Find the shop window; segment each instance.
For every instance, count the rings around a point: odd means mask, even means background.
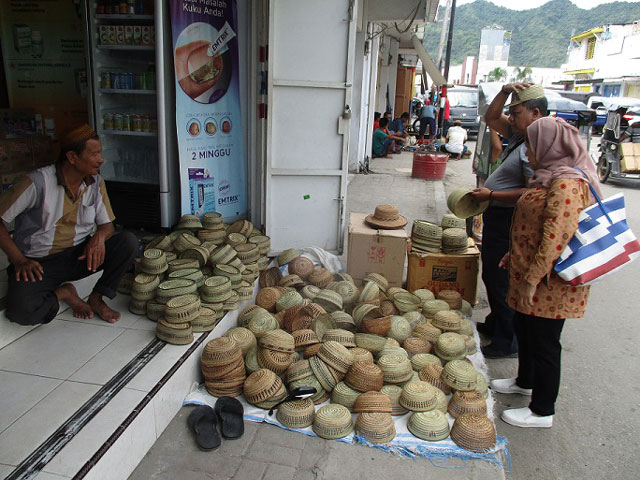
[[[594,55],[595,46],[596,42],[596,37],[592,37],[588,39],[587,44],[587,48],[586,52],[585,59],[592,59]]]

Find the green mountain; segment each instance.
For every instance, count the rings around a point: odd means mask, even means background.
[[[640,3],[629,3],[619,2],[604,4],[587,10],[579,8],[568,0],[552,0],[536,9],[517,11],[497,6],[485,0],[478,0],[456,8],[454,26],[451,65],[461,64],[467,55],[478,56],[481,32],[484,27],[496,24],[513,32],[512,42],[510,50],[509,65],[528,65],[536,67],[557,67],[566,62],[566,55],[571,35],[606,24],[629,23],[640,19]],[[441,19],[438,23],[426,24],[424,46],[436,61],[442,25]],[[440,7],[439,18],[444,18],[444,7]]]

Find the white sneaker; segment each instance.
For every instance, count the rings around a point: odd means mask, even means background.
[[[532,412],[527,406],[523,408],[520,408],[504,410],[501,415],[502,420],[507,423],[514,426],[528,428],[548,428],[552,427],[553,419],[553,415],[544,416],[540,416]]]
[[[506,394],[519,394],[529,396],[532,394],[532,389],[527,389],[519,387],[516,383],[516,378],[508,378],[506,379],[499,379],[491,380],[490,383],[491,389],[496,392]]]

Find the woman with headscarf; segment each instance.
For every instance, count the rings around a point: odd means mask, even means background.
[[[589,286],[569,286],[553,272],[553,266],[577,229],[580,212],[595,201],[589,190],[589,183],[599,192],[599,184],[595,168],[575,128],[561,119],[543,116],[528,127],[525,141],[529,160],[534,173],[525,191],[517,202],[512,224],[510,250],[501,263],[509,268],[509,289],[506,302],[515,310],[514,325],[519,348],[519,362],[517,378],[492,380],[492,390],[502,393],[513,393],[532,396],[529,407],[504,410],[501,418],[509,424],[521,427],[551,427],[560,383],[561,333],[566,318],[579,318],[584,315],[589,293]]]

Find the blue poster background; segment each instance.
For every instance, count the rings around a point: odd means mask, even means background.
[[[221,213],[224,218],[232,218],[246,215],[247,204],[246,193],[246,179],[239,87],[239,71],[237,31],[237,12],[235,0],[171,0],[170,6],[176,80],[176,117],[181,193],[181,212],[200,215],[213,211]]]

